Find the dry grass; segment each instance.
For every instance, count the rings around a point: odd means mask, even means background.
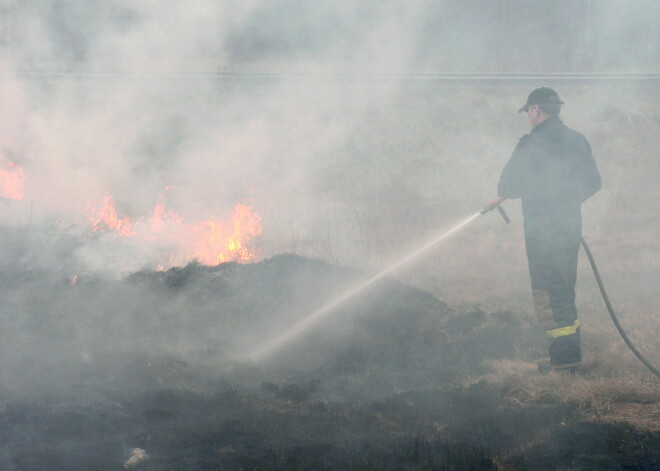
[[[660,431],[660,384],[647,374],[629,374],[618,377],[602,377],[597,367],[587,365],[579,375],[573,376],[558,372],[542,375],[536,371],[536,365],[513,360],[500,360],[488,363],[492,372],[480,378],[499,386],[505,391],[504,401],[523,406],[546,404],[571,406],[576,409],[578,418],[598,422],[624,422],[629,423],[643,430]]]

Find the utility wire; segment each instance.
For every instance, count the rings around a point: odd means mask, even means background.
[[[175,71],[169,72],[147,71],[138,72],[126,71],[112,71],[50,70],[25,69],[16,71],[17,76],[29,78],[48,78],[67,77],[90,78],[175,78],[244,80],[255,79],[313,79],[318,80],[337,79],[354,80],[358,79],[369,80],[445,81],[487,81],[491,82],[504,81],[546,80],[575,81],[608,81],[623,82],[627,81],[642,82],[660,82],[660,74],[650,73],[627,74],[607,73],[518,73],[514,74],[500,73],[371,73],[344,73],[340,72],[314,73],[283,71],[254,71],[244,72],[230,71],[208,72],[183,72]]]

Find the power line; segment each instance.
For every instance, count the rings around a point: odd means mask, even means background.
[[[508,82],[549,80],[553,81],[600,82],[631,82],[656,83],[660,82],[660,74],[650,73],[637,73],[633,74],[617,73],[543,73],[533,74],[467,73],[463,74],[453,73],[343,73],[339,72],[321,73],[304,73],[280,71],[248,72],[135,72],[111,71],[38,70],[25,69],[16,71],[15,76],[22,78],[42,78],[46,79],[69,78],[94,79],[180,79],[233,80],[237,81],[246,80],[268,80],[289,79],[312,80],[391,80],[414,81],[465,82]]]

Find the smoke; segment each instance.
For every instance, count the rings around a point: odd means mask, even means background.
[[[458,178],[492,186],[493,176],[507,154],[521,131],[513,115],[500,135],[470,132],[511,107],[510,96],[524,97],[527,85],[501,97],[476,98],[473,90],[430,87],[429,83],[404,81],[397,74],[428,72],[614,72],[652,65],[658,32],[641,13],[651,2],[624,9],[615,1],[597,5],[569,2],[537,5],[510,1],[503,10],[487,2],[382,2],[372,5],[346,1],[321,6],[292,0],[236,2],[86,2],[5,2],[1,90],[3,101],[0,143],[26,171],[26,199],[1,215],[6,224],[45,223],[61,217],[74,224],[86,224],[85,212],[111,191],[123,215],[145,219],[168,186],[167,203],[190,221],[226,216],[237,202],[248,201],[263,215],[267,226],[262,243],[267,253],[300,249],[289,242],[312,245],[306,250],[350,262],[374,259],[353,241],[356,237],[373,237],[366,228],[378,223],[367,211],[374,199],[390,198],[391,227],[424,219],[423,208],[410,221],[411,207],[429,204],[434,188],[446,186],[463,201],[473,188],[459,195]],[[319,242],[319,225],[336,225],[318,214],[342,220],[353,234]],[[642,48],[627,48],[632,30],[641,34]],[[544,15],[543,27],[535,31],[525,19]],[[474,158],[469,169],[456,164]],[[477,191],[478,201],[493,190]]]
[[[532,87],[554,85],[566,102],[566,121],[590,137],[610,194],[592,205],[591,228],[607,226],[610,207],[618,208],[634,176],[657,175],[657,165],[648,156],[658,112],[647,108],[657,92],[628,85],[511,82],[500,84],[438,80],[423,74],[482,73],[657,73],[658,26],[647,20],[656,2],[561,2],[407,1],[362,2],[350,0],[324,3],[289,0],[261,1],[56,1],[2,1],[2,36],[0,40],[0,150],[25,170],[25,199],[0,204],[0,224],[13,228],[1,259],[8,270],[40,267],[60,283],[69,283],[74,274],[102,273],[122,276],[153,264],[155,250],[148,240],[129,243],[110,234],[90,236],[88,211],[112,193],[119,213],[136,221],[146,221],[159,201],[192,223],[212,218],[227,219],[237,203],[249,203],[263,218],[264,232],[256,241],[264,257],[287,251],[359,266],[379,265],[482,206],[493,197],[498,174],[519,137],[527,131],[527,123],[515,112]],[[511,255],[510,266],[523,266],[519,225],[513,229],[493,225],[476,227],[442,257],[431,258],[403,277],[444,296],[495,296],[492,290],[522,283],[487,284],[483,273],[499,270],[491,254]],[[614,129],[636,136],[643,146],[644,164],[630,173],[617,158],[626,142],[608,138]],[[460,292],[464,278],[483,284]],[[28,302],[30,292],[21,290],[20,303]],[[491,260],[488,270],[473,268]],[[521,220],[515,205],[510,211]]]
[[[657,0],[585,0],[426,0],[336,1],[272,0],[0,0],[0,172],[11,162],[24,170],[23,199],[0,198],[0,411],[4,443],[0,449],[2,469],[82,469],[117,468],[137,446],[153,456],[148,468],[256,468],[259,461],[230,462],[237,451],[252,459],[256,449],[270,466],[305,467],[304,462],[272,459],[285,453],[319,456],[308,468],[323,467],[315,443],[335,443],[333,450],[349,449],[345,463],[373,463],[378,446],[391,466],[422,466],[421,454],[428,454],[429,467],[452,463],[431,457],[448,453],[466,467],[468,455],[449,441],[438,454],[423,440],[445,438],[446,431],[482,427],[475,440],[481,449],[493,435],[498,463],[516,462],[524,449],[541,458],[558,450],[546,437],[549,426],[563,432],[594,412],[573,404],[608,404],[601,420],[646,413],[652,393],[627,394],[629,386],[647,381],[614,339],[586,265],[579,268],[578,299],[586,362],[595,363],[593,377],[633,372],[619,381],[627,389],[597,391],[608,383],[584,378],[536,382],[533,361],[545,351],[545,336],[533,318],[519,202],[504,203],[513,223],[505,226],[495,211],[474,220],[464,231],[370,286],[375,274],[415,251],[495,198],[497,178],[519,138],[530,130],[525,116],[515,113],[533,88],[553,86],[565,102],[561,119],[589,138],[605,187],[584,206],[584,231],[627,327],[645,352],[656,344],[658,265],[658,87],[660,30]],[[194,242],[208,220],[232,233],[236,205],[251,206],[257,264],[187,265],[189,252],[165,261],[161,255],[178,251],[181,240]],[[130,222],[131,237],[92,230],[92,215],[111,197],[118,220]],[[244,357],[281,337],[316,311],[319,323],[273,349],[261,362],[249,364]],[[552,74],[633,74],[657,74],[649,80],[571,79]],[[617,399],[644,402],[615,416]],[[405,443],[406,460],[397,461],[396,443]],[[156,237],[154,224],[169,230]],[[515,384],[502,378],[514,370]]]
[[[281,208],[291,209],[290,222],[316,206],[317,169],[337,154],[357,123],[377,104],[387,102],[397,89],[397,80],[371,86],[358,81],[329,78],[319,80],[291,76],[297,74],[398,72],[408,70],[425,2],[411,2],[404,7],[391,2],[369,7],[347,2],[318,9],[299,2],[152,2],[38,2],[11,2],[7,7],[7,34],[2,63],[3,124],[1,144],[26,171],[26,199],[1,215],[6,224],[46,223],[61,218],[74,225],[84,225],[89,208],[99,206],[104,195],[111,192],[122,215],[145,219],[168,186],[167,205],[190,221],[226,217],[237,202],[247,201],[259,211],[281,219]],[[271,78],[223,77],[216,74],[236,71],[248,73],[277,72],[284,75]]]

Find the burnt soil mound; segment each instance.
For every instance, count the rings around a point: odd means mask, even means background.
[[[514,362],[537,355],[540,335],[535,325],[510,313],[452,308],[425,292],[388,278],[343,304],[319,324],[258,363],[244,359],[252,350],[282,333],[329,300],[368,277],[365,273],[293,255],[283,255],[255,264],[191,265],[162,272],[140,272],[119,281],[81,276],[74,283],[57,275],[17,269],[2,272],[4,328],[0,428],[0,470],[115,470],[125,468],[144,470],[338,470],[451,470],[658,469],[660,433],[623,423],[603,423],[586,420],[578,404],[546,394],[532,394],[523,382],[493,378],[492,362]],[[128,462],[135,448],[144,449],[149,458]],[[523,375],[538,374],[523,368]]]

